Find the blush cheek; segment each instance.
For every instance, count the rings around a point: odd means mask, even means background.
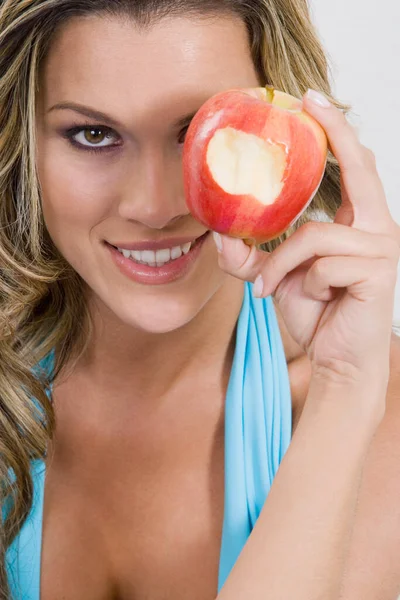
[[[96,158],[91,157],[93,164],[85,157],[81,159],[73,158],[68,159],[59,151],[52,151],[46,152],[47,159],[39,162],[38,169],[42,192],[42,200],[43,214],[46,226],[53,241],[61,253],[72,265],[75,261],[77,251],[81,254],[79,261],[83,258],[82,253],[87,252],[93,237],[99,239],[101,234],[100,227],[112,214],[114,205],[117,201],[119,193],[116,178],[106,169],[99,168],[99,161],[94,165]]]

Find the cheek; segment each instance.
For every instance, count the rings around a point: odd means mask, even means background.
[[[118,185],[121,185],[121,178],[118,179],[112,169],[100,168],[95,158],[74,156],[49,147],[41,153],[42,159],[38,159],[38,172],[42,193],[42,203],[44,219],[51,238],[63,254],[72,246],[81,248],[88,242],[91,231],[109,216],[119,194]]]
[[[97,300],[124,323],[149,331],[161,333],[177,329],[191,320],[214,294],[227,276],[219,268],[214,243],[210,239],[207,248],[190,278],[169,288],[145,289],[129,282],[122,277],[108,258],[104,248],[100,248],[98,242],[102,240],[110,220],[120,223],[119,205],[127,189],[137,189],[140,181],[133,181],[132,168],[125,164],[102,160],[96,156],[81,156],[66,150],[57,143],[48,142],[46,146],[39,146],[37,166],[42,193],[42,205],[46,226],[55,245],[68,262],[81,276],[94,292]]]

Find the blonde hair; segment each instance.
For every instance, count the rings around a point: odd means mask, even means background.
[[[138,27],[147,28],[165,16],[190,14],[206,18],[223,14],[240,16],[247,26],[252,56],[262,85],[268,84],[300,98],[309,87],[322,91],[338,107],[346,112],[350,109],[331,96],[329,64],[311,21],[306,0],[132,0],[3,0],[0,4],[0,373],[0,506],[11,505],[0,531],[0,599],[8,599],[10,595],[5,566],[6,550],[20,530],[32,506],[33,486],[30,468],[32,459],[45,459],[48,441],[52,438],[55,424],[54,409],[45,391],[65,366],[79,359],[89,342],[92,330],[89,312],[83,300],[85,283],[58,252],[44,225],[35,155],[35,112],[40,66],[51,45],[53,34],[71,17],[92,14],[125,17],[133,20]],[[329,154],[326,172],[321,186],[311,205],[291,230],[266,246],[273,249],[318,210],[332,220],[340,204],[340,174],[337,161]],[[55,363],[52,375],[38,370],[37,364],[55,350]]]

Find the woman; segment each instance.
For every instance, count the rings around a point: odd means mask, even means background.
[[[1,318],[1,466],[3,515],[1,573],[2,598],[91,600],[108,599],[312,599],[354,598],[392,600],[400,590],[398,502],[400,493],[394,458],[400,452],[399,345],[391,331],[396,270],[399,257],[399,229],[390,215],[371,152],[362,147],[329,90],[325,57],[313,29],[304,0],[186,0],[4,0],[0,12]],[[304,99],[304,106],[326,129],[332,151],[320,191],[298,224],[268,248],[270,255],[233,239],[214,237],[189,215],[183,192],[181,159],[184,136],[191,117],[212,94],[231,87],[254,88],[268,83]],[[335,223],[311,222],[314,209],[323,210]]]

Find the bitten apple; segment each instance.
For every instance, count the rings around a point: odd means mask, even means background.
[[[222,92],[207,100],[196,114],[188,129],[184,145],[183,160],[185,194],[189,209],[194,217],[209,229],[258,244],[274,239],[288,229],[307,208],[320,186],[326,167],[328,142],[324,130],[303,108],[302,101],[290,95],[267,86],[263,88],[238,89]]]

